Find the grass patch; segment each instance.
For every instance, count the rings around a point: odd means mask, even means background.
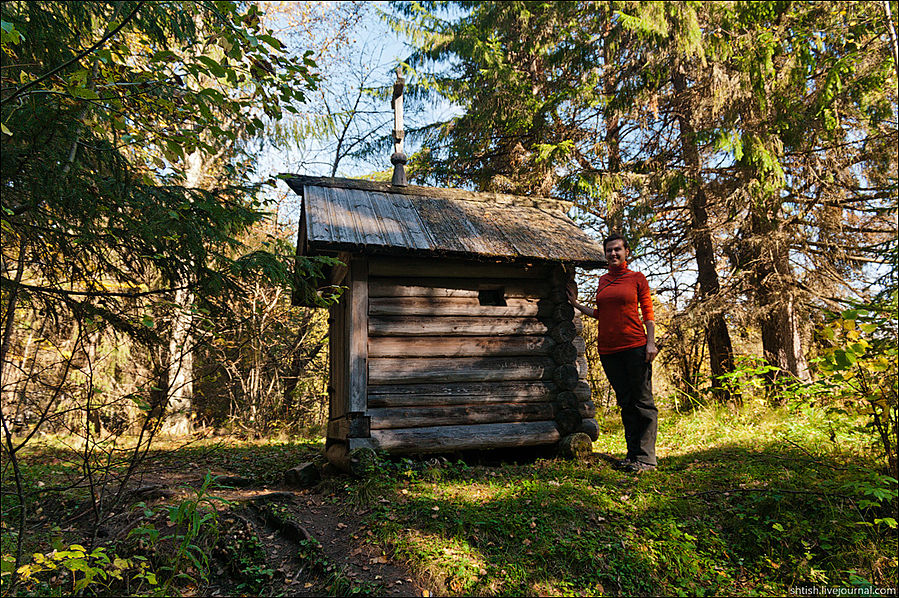
[[[894,587],[897,580],[897,534],[888,519],[896,517],[896,482],[875,472],[866,440],[852,421],[839,426],[823,416],[823,409],[749,408],[737,413],[722,407],[665,416],[659,433],[660,469],[639,475],[619,473],[601,458],[585,464],[546,458],[527,464],[487,467],[445,462],[439,466],[406,460],[382,462],[379,474],[387,498],[369,516],[379,541],[410,562],[435,594],[453,595],[783,595],[796,585],[869,585]],[[616,422],[607,421],[595,451],[623,454],[623,436]],[[880,492],[881,500],[869,500]]]
[[[662,417],[659,434],[660,469],[638,475],[621,473],[609,466],[610,456],[624,454],[623,434],[616,417],[604,418],[593,459],[586,463],[534,457],[484,465],[479,461],[380,459],[368,478],[326,477],[316,491],[324,503],[364,515],[371,540],[392,557],[409,563],[422,585],[434,595],[467,596],[568,595],[787,595],[792,586],[895,586],[897,582],[896,482],[878,471],[868,432],[847,414],[836,418],[814,406],[775,409],[749,404],[740,412],[714,406]],[[185,445],[160,444],[147,456],[142,483],[170,474],[168,486],[222,472],[254,480],[256,487],[277,483],[285,469],[320,456],[321,443],[284,441],[262,442],[218,438]],[[85,512],[85,489],[78,485],[78,452],[51,438],[22,450],[21,463],[26,472],[29,513],[26,555],[83,542],[90,529],[76,515]],[[284,589],[260,551],[260,539],[225,513],[191,544],[212,547],[232,591],[268,595]],[[133,534],[117,545],[113,526],[107,539],[99,539],[108,552],[129,559],[129,571],[158,576],[154,585],[142,577],[129,588],[142,593],[166,586],[174,595],[200,591],[214,577],[204,560],[166,569],[163,557],[171,553],[167,539],[143,546]],[[315,587],[331,595],[380,595],[388,591],[383,584],[355,581],[341,563],[326,558],[315,541],[303,541],[298,556],[315,580]],[[172,541],[187,536],[183,522],[171,526],[168,507],[124,510],[122,524],[156,531]],[[53,594],[53,587],[74,587],[77,576],[42,571],[27,590]],[[298,525],[288,510],[273,503],[259,509],[260,516]],[[16,511],[10,500],[11,478],[3,475],[4,513]],[[3,554],[10,554],[15,539],[4,518]],[[183,506],[193,494],[190,486],[172,501]],[[114,566],[94,558],[90,566],[114,573]],[[166,579],[176,568],[182,571],[180,580]],[[103,595],[105,586],[94,584],[91,590]]]

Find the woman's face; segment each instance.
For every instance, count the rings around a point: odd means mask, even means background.
[[[610,267],[623,265],[629,255],[629,250],[625,248],[623,239],[616,239],[609,242],[605,245],[604,251],[607,262]]]

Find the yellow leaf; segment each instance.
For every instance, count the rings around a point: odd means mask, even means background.
[[[113,562],[113,566],[117,569],[125,569],[131,566],[128,560],[120,558],[121,557],[116,557]]]
[[[13,134],[10,129],[8,129],[6,125],[1,123],[0,124],[0,130],[2,130],[2,133],[9,136],[12,136]]]

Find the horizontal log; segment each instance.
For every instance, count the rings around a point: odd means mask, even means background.
[[[369,395],[369,409],[377,408],[416,407],[429,407],[455,405],[488,405],[500,403],[510,403],[523,404],[551,402],[554,395],[548,394],[538,397],[507,395],[495,394],[491,395],[444,396],[434,395]]]
[[[572,321],[562,321],[553,326],[550,332],[550,336],[559,343],[567,343],[572,341],[577,335],[576,329]]]
[[[397,337],[370,337],[368,347],[368,357],[493,357],[516,356],[540,356],[549,354],[554,344],[550,337],[540,336],[465,337]]]
[[[584,338],[579,334],[573,339],[572,343],[577,351],[578,356],[586,354],[586,343]]]
[[[563,391],[556,394],[555,401],[561,408],[577,408],[579,404],[583,403],[584,401],[575,395],[575,393],[571,391]]]
[[[559,450],[563,457],[581,460],[588,458],[592,453],[592,441],[586,433],[576,432],[563,438],[560,444]]]
[[[511,381],[513,382],[422,384],[392,385],[377,385],[369,387],[368,398],[368,408],[385,407],[396,407],[418,405],[424,406],[481,403],[543,402],[552,400],[557,389],[553,383],[538,381]]]
[[[569,364],[559,366],[554,369],[552,379],[560,389],[567,390],[573,390],[576,386],[579,380],[576,366]]]
[[[589,370],[588,363],[586,357],[582,355],[578,357],[575,363],[577,368],[578,378],[582,380],[586,380],[589,375]]]
[[[599,428],[598,424],[595,419],[591,418],[586,418],[581,421],[578,431],[586,434],[594,441],[598,440],[599,434]]]
[[[580,379],[573,391],[576,397],[582,401],[586,401],[591,399],[592,391],[591,386],[586,382]]]
[[[369,270],[370,276],[413,277],[512,278],[533,278],[548,279],[549,269],[545,264],[521,264],[473,262],[464,260],[442,259],[389,258],[385,259],[371,260]]]
[[[556,367],[552,359],[547,357],[471,358],[369,358],[369,385],[456,382],[471,382],[525,380],[538,380],[551,378]]]
[[[554,423],[541,421],[474,425],[466,426],[437,426],[418,428],[390,430],[373,430],[369,445],[396,454],[409,453],[427,453],[474,449],[486,449],[553,444],[561,439]]]
[[[557,427],[562,435],[567,435],[577,431],[582,419],[577,410],[571,409],[561,409],[556,413],[555,422]]]
[[[564,302],[568,302],[567,296],[567,292],[565,288],[559,285],[553,285],[548,294],[549,299],[555,303],[560,304]]]
[[[575,362],[578,356],[576,347],[571,343],[556,344],[552,350],[552,355],[557,364],[561,365]]]
[[[506,298],[545,298],[549,295],[550,285],[547,281],[539,279],[507,278],[492,277],[488,279],[434,277],[430,278],[414,277],[370,277],[369,282],[369,296],[373,298],[390,297],[470,297],[477,298],[479,291],[502,289]]]
[[[367,413],[371,418],[371,430],[424,427],[429,426],[463,425],[526,421],[548,421],[553,419],[555,412],[554,405],[542,401],[541,403],[505,403],[423,407],[389,408],[381,408],[369,409]]]
[[[582,418],[593,418],[596,412],[595,408],[595,404],[591,401],[587,401],[578,405],[578,412]],[[372,420],[372,424],[374,423]]]
[[[556,304],[552,311],[552,316],[555,321],[567,321],[573,319],[574,311],[573,306],[567,301],[563,303]]]
[[[508,318],[492,317],[470,318],[461,317],[387,316],[371,316],[369,320],[369,336],[431,336],[448,335],[471,336],[498,335],[544,335],[549,330],[545,324],[534,318]]]
[[[483,317],[531,316],[548,315],[553,309],[550,303],[539,304],[539,300],[523,298],[505,298],[506,305],[481,305],[478,296],[474,297],[388,297],[370,298],[369,303],[369,314],[373,316],[382,315],[395,315],[460,316]]]

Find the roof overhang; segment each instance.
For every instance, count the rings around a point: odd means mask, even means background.
[[[379,182],[351,179],[300,176],[284,176],[286,183],[303,198],[297,251],[299,255],[333,255],[339,252],[367,255],[450,257],[483,261],[532,262],[536,261],[559,262],[588,269],[606,266],[601,244],[581,230],[566,214],[573,204],[554,199],[416,186],[401,187]]]

